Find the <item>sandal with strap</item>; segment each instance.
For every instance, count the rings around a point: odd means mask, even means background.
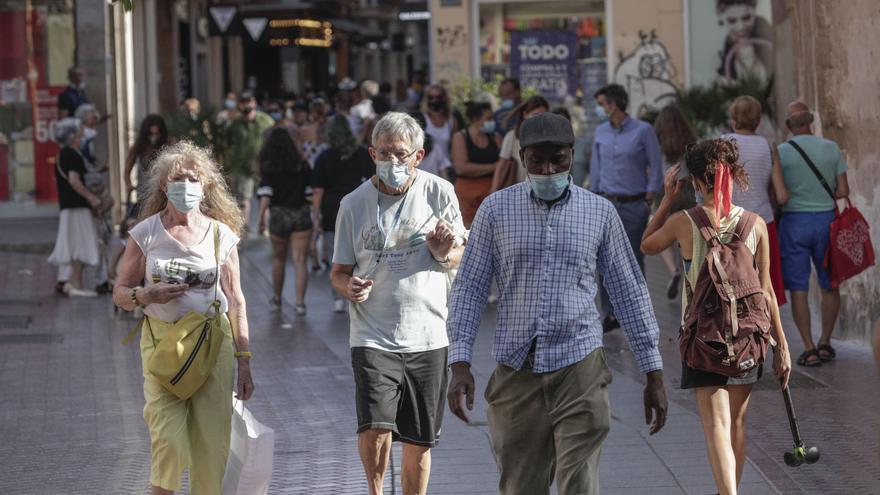
[[[822,365],[821,358],[817,349],[810,349],[805,351],[799,356],[797,360],[797,364],[801,366],[812,367],[817,367]],[[813,356],[817,357],[814,361],[809,359]]]
[[[834,348],[829,344],[820,344],[816,350],[821,362],[830,362],[835,360],[836,356],[836,352]]]

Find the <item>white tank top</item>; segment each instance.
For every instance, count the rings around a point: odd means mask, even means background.
[[[432,121],[427,114],[423,114],[427,124],[425,132],[432,137],[433,143],[432,153],[437,149],[441,155],[443,160],[449,160],[449,155],[450,144],[452,133],[452,116],[448,117],[445,123],[438,127],[433,125]]]
[[[167,232],[158,214],[143,220],[130,230],[130,235],[144,253],[146,260],[144,287],[160,282],[189,284],[189,289],[180,297],[164,304],[150,304],[144,308],[144,313],[152,318],[171,323],[175,322],[190,310],[202,313],[206,312],[213,301],[215,284],[217,288],[217,297],[221,304],[221,313],[228,311],[228,300],[219,285],[219,275],[216,269],[216,263],[222,269],[231,251],[237,245],[239,238],[224,224],[219,221],[219,263],[215,260],[213,226],[208,226],[205,233],[199,242],[190,246],[184,246]]]

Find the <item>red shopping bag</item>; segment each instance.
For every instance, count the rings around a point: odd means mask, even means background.
[[[835,218],[831,224],[830,231],[830,241],[825,260],[825,267],[829,270],[832,287],[836,288],[844,281],[860,273],[874,265],[875,261],[874,249],[871,241],[868,223],[857,209],[851,205],[850,201],[846,197],[846,206],[841,213],[835,208]]]

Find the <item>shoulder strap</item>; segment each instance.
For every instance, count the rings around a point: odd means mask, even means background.
[[[63,171],[60,166],[60,151],[56,156],[56,168],[59,174],[64,180],[69,182],[69,178],[68,177]]]
[[[690,217],[696,225],[705,241],[712,242],[712,240],[717,238],[717,233],[714,227],[712,226],[711,221],[706,213],[700,205],[698,205],[688,210],[687,210]]]
[[[811,170],[815,175],[825,190],[832,199],[833,201],[837,201],[835,195],[824,177],[806,153],[793,139],[786,142],[793,147],[802,157]]]
[[[218,287],[220,283],[219,262],[219,226],[216,220],[213,223],[214,253],[215,261],[215,276],[216,278],[214,286],[214,296],[212,305],[215,305],[215,312],[219,310],[219,302],[217,298]]]
[[[214,248],[215,264],[216,275],[217,279],[215,284],[214,297],[214,301],[212,304],[215,308],[215,315],[219,315],[220,303],[217,297],[218,288],[220,284],[219,261],[219,224],[215,219],[213,222]],[[236,334],[236,326],[230,321],[231,336],[234,349],[238,352],[238,338]]]
[[[758,217],[755,213],[745,210],[744,209],[734,229],[734,233],[741,241],[745,242],[750,234]]]

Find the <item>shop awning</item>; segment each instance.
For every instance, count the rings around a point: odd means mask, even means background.
[[[335,29],[362,36],[366,38],[371,38],[384,39],[388,36],[377,29],[373,29],[367,26],[345,19],[331,19],[330,21]]]

